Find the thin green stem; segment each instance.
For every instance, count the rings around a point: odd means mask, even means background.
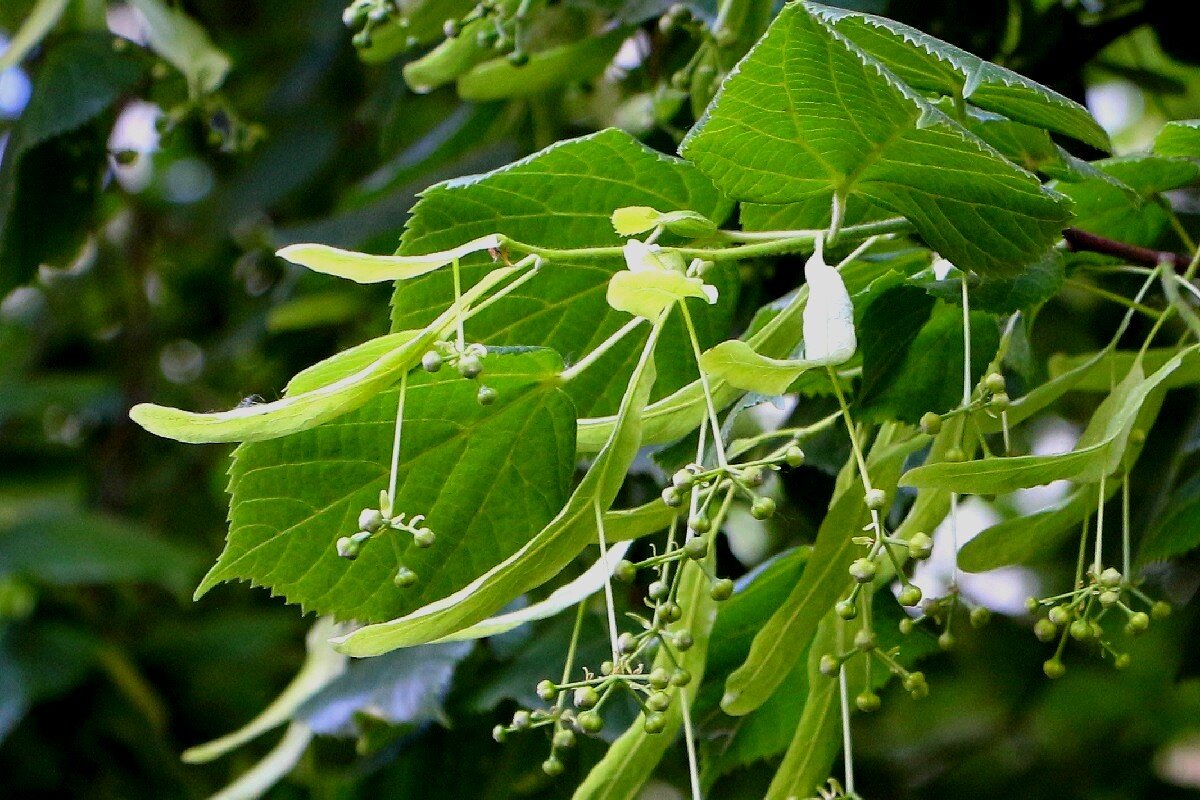
[[[681,301],[677,304],[681,310],[696,361],[701,384],[713,433],[713,441],[719,465],[724,469],[728,464],[715,405],[706,373],[700,365],[702,355],[694,325],[686,303]]]
[[[1127,581],[1131,579],[1130,513],[1130,491],[1127,471],[1122,480],[1122,574]]]
[[[695,746],[695,740],[690,711],[690,703],[686,695],[686,690],[680,690],[680,700],[685,739],[685,743],[688,761],[692,800],[703,800],[698,765],[698,761]]]
[[[686,258],[700,258],[707,261],[726,261],[767,256],[805,253],[812,250],[817,239],[826,236],[825,230],[780,231],[781,236],[754,240],[750,243],[737,247],[662,247],[663,251],[676,253]],[[571,249],[546,248],[503,237],[501,242],[511,250],[552,259],[590,260],[623,257],[623,246],[607,246]],[[913,230],[910,222],[898,217],[842,228],[840,240],[859,240],[882,234],[907,232]],[[721,237],[731,241],[747,241],[745,232],[722,232]]]
[[[1065,284],[1090,293],[1098,297],[1124,306],[1156,320],[1160,317],[1160,313],[1154,309],[1131,300],[1119,294],[1104,289],[1074,278],[1067,278]]]
[[[452,269],[455,303],[457,308],[456,319],[456,331],[457,341],[460,352],[465,349],[465,340],[464,317],[461,301],[462,294],[461,285],[460,262],[457,258],[452,261]]]
[[[577,611],[560,684],[567,684],[570,680],[574,665],[583,622],[586,612],[586,600],[578,604]],[[561,709],[565,705],[567,696],[566,692],[559,692],[558,705]]]
[[[618,633],[611,580],[612,566],[608,561],[608,551],[604,528],[603,511],[597,498],[593,503],[601,560],[605,567],[604,571],[605,577],[604,589],[612,658],[614,665],[619,662]]]
[[[561,375],[562,381],[566,383],[577,377],[600,358],[609,350],[646,320],[640,317],[635,317],[615,332],[582,359],[564,371]]]
[[[512,265],[514,269],[520,269],[532,264],[533,268],[513,281],[503,288],[492,294],[483,301],[469,309],[466,315],[467,320],[480,313],[518,288],[539,274],[541,259],[533,254]]]
[[[846,791],[852,795],[855,791],[855,784],[848,684],[845,660],[839,668],[839,687],[843,743],[844,778]],[[838,649],[840,653],[845,650],[845,621],[838,619]]]
[[[1102,472],[1099,483],[1097,510],[1097,521],[1094,548],[1093,569],[1094,575],[1098,578],[1102,569],[1103,547],[1103,531],[1105,496],[1107,475]]]
[[[872,487],[865,459],[861,449],[847,403],[836,374],[832,367],[826,366],[827,370],[836,395],[850,440],[851,446],[864,487],[864,491],[870,491]]]
[[[408,374],[406,370],[401,376],[393,443],[390,466],[388,497],[388,504],[394,508],[398,476],[398,466],[407,386]]]

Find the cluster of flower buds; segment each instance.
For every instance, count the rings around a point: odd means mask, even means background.
[[[604,726],[603,709],[622,691],[632,696],[642,711],[643,729],[649,734],[662,733],[667,725],[666,713],[675,701],[678,690],[691,684],[692,674],[682,666],[683,656],[693,645],[693,637],[686,629],[670,630],[682,615],[679,605],[672,600],[658,603],[652,620],[633,615],[643,628],[638,633],[624,632],[617,638],[617,661],[603,661],[597,674],[584,668],[582,679],[557,683],[548,678],[538,682],[535,693],[549,705],[544,708],[518,710],[508,725],[496,725],[492,737],[502,743],[509,734],[535,729],[545,729],[550,733],[551,752],[542,765],[543,771],[553,778],[565,769],[559,753],[576,745],[577,735],[597,735]],[[646,661],[652,651],[657,651],[656,665],[647,670]]]
[[[362,509],[358,519],[359,530],[352,535],[340,537],[336,543],[336,551],[339,556],[348,560],[356,560],[367,542],[390,531],[399,531],[411,535],[414,545],[422,549],[430,547],[435,543],[435,533],[423,525],[424,515],[416,515],[408,519],[406,513],[393,514],[391,500],[386,491],[381,491],[379,507]],[[400,565],[393,581],[398,587],[406,588],[416,584],[418,575],[405,565]]]
[[[972,628],[982,628],[990,622],[991,612],[986,607],[969,605],[955,586],[945,597],[928,599],[922,606],[918,616],[902,619],[899,624],[899,629],[902,634],[910,634],[922,623],[928,622],[940,630],[937,640],[940,648],[945,651],[951,650],[957,642],[951,629],[953,621],[958,616],[965,615]]]
[[[460,348],[455,341],[443,341],[437,343],[434,348],[426,352],[422,358],[422,368],[428,373],[437,373],[445,366],[450,366],[456,369],[461,376],[470,380],[476,380],[482,375],[484,368],[484,360],[487,354],[486,346],[478,343],[472,343]],[[481,384],[477,392],[476,398],[480,405],[487,406],[493,404],[499,395],[493,387]]]
[[[443,33],[449,39],[457,38],[467,32],[469,27],[479,47],[508,53],[507,60],[515,66],[524,66],[529,60],[529,55],[522,45],[524,28],[533,0],[481,0],[474,8],[461,18],[447,19],[443,26]]]
[[[371,46],[374,30],[379,26],[398,16],[400,12],[396,0],[355,0],[343,11],[343,23],[355,33],[352,40],[356,47],[366,48]],[[403,27],[408,21],[402,18],[398,21]]]
[[[1046,613],[1034,624],[1034,633],[1041,642],[1058,642],[1054,655],[1043,664],[1044,673],[1051,678],[1062,677],[1066,669],[1062,658],[1069,639],[1097,649],[1103,657],[1111,657],[1116,668],[1123,669],[1130,664],[1130,654],[1116,650],[1112,632],[1115,627],[1131,638],[1142,634],[1150,627],[1152,620],[1166,619],[1172,611],[1168,603],[1153,600],[1117,569],[1110,567],[1098,572],[1089,569],[1088,579],[1069,592],[1041,599],[1030,598],[1025,602],[1030,613]]]
[[[870,676],[873,661],[877,661],[886,669],[901,680],[903,688],[914,698],[922,698],[928,694],[928,686],[924,673],[917,671],[909,671],[898,660],[899,648],[884,649],[879,646],[878,638],[872,627],[870,615],[863,613],[850,648],[842,652],[826,653],[821,656],[818,665],[820,672],[829,677],[837,677],[845,664],[856,657],[864,657],[866,682],[862,691],[855,699],[855,705],[861,712],[872,712],[881,708],[881,697],[874,691]],[[841,601],[836,610],[843,619],[857,619],[860,615],[856,607],[851,615],[846,609],[846,601]],[[865,612],[872,599],[864,593],[859,599]]]
[[[985,376],[976,391],[974,397],[970,403],[960,406],[945,414],[929,411],[922,415],[919,421],[920,430],[927,435],[936,435],[941,431],[943,423],[948,417],[975,412],[981,410],[993,417],[1001,416],[1009,407],[1011,403],[1006,387],[1006,379],[998,372],[992,372]],[[943,458],[948,462],[962,462],[966,457],[961,447],[953,447],[948,450]]]

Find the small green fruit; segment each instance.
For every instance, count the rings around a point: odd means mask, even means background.
[[[727,578],[722,578],[714,582],[710,590],[710,597],[714,600],[720,602],[728,599],[733,595],[734,589],[734,584],[732,580]]]
[[[933,540],[929,535],[923,532],[917,532],[910,537],[908,543],[908,548],[909,556],[915,560],[923,560],[927,558],[931,555],[933,548]]]
[[[416,584],[418,580],[418,575],[412,570],[405,566],[400,566],[393,579],[394,584],[400,588],[408,588]]]
[[[819,663],[819,670],[822,674],[830,677],[834,676],[839,672],[841,665],[841,661],[833,655],[828,653],[821,656]]]
[[[938,644],[940,649],[944,651],[948,651],[952,649],[956,642],[955,638],[951,632],[948,630],[942,633],[938,638]]]
[[[683,495],[676,487],[672,486],[662,490],[661,497],[665,505],[672,508],[677,508],[682,506],[683,502]]]
[[[444,362],[442,356],[437,352],[432,350],[426,352],[423,356],[421,361],[422,367],[426,372],[435,373],[439,371],[442,367]]]
[[[419,528],[413,532],[413,540],[416,547],[424,549],[431,547],[435,543],[436,537],[432,530],[425,528]]]
[[[547,702],[551,702],[556,699],[558,692],[556,685],[551,681],[547,679],[539,682],[536,687],[536,692],[541,699]]]
[[[489,386],[484,385],[479,388],[476,396],[477,402],[482,406],[489,406],[495,403],[498,396],[497,390]]]
[[[887,502],[886,492],[878,488],[872,488],[865,493],[865,501],[867,508],[873,511],[877,511],[883,509]]]
[[[1034,626],[1034,634],[1041,642],[1049,642],[1055,639],[1058,634],[1058,627],[1048,619],[1039,619]]]
[[[1043,671],[1046,676],[1053,680],[1059,679],[1065,675],[1066,669],[1062,661],[1057,658],[1053,658],[1043,663]]]
[[[649,696],[646,701],[646,706],[652,711],[659,712],[666,711],[670,704],[670,697],[666,692],[660,691],[656,691]]]
[[[542,769],[545,774],[550,777],[556,777],[562,774],[565,768],[563,762],[556,755],[550,755],[542,764]]]
[[[867,713],[878,711],[881,706],[881,700],[879,696],[873,692],[865,691],[856,697],[855,703],[860,712]]]
[[[525,710],[519,710],[514,713],[510,727],[515,730],[523,730],[530,727],[532,719],[529,711]]]
[[[1126,626],[1126,631],[1132,635],[1136,635],[1144,632],[1149,628],[1151,620],[1149,615],[1144,612],[1136,612],[1130,616]]]
[[[877,573],[877,566],[873,560],[864,557],[855,560],[851,565],[849,569],[849,574],[854,580],[861,584],[869,583],[874,580]]]
[[[1122,584],[1123,577],[1120,571],[1112,567],[1103,570],[1099,576],[1098,580],[1101,586],[1110,589],[1118,588]]]
[[[660,580],[656,580],[651,583],[647,590],[648,595],[652,600],[657,601],[663,600],[668,596],[670,589],[668,584]]]
[[[923,414],[919,421],[919,425],[922,432],[929,435],[936,435],[942,428],[942,417],[933,411],[928,411]]]
[[[670,684],[670,675],[669,671],[662,667],[655,667],[648,676],[648,682],[650,686],[656,689],[664,689]]]
[[[993,372],[986,376],[984,381],[986,390],[994,394],[1001,393],[1006,391],[1006,381],[1003,375],[997,372]]]
[[[877,638],[873,632],[864,628],[859,630],[855,635],[854,640],[854,645],[857,650],[864,652],[869,652],[873,650],[877,647]]]
[[[579,714],[576,720],[576,723],[580,729],[586,733],[593,734],[598,733],[603,727],[603,720],[599,713],[593,710],[588,710]]]
[[[576,742],[576,738],[574,732],[569,729],[564,728],[555,732],[552,738],[552,746],[557,749],[568,749],[574,746]]]
[[[776,503],[771,497],[757,497],[753,502],[750,510],[753,517],[759,520],[765,520],[773,516],[777,508]]]
[[[1081,619],[1077,619],[1070,624],[1069,630],[1070,636],[1078,641],[1089,641],[1092,637],[1092,628],[1088,621]]]
[[[671,673],[670,685],[681,688],[687,686],[692,680],[692,675],[688,670],[681,668],[677,668]]]
[[[688,518],[687,526],[693,531],[702,534],[711,531],[711,520],[706,516],[699,513]]]
[[[469,379],[476,379],[483,371],[483,367],[482,360],[476,355],[468,353],[460,358],[457,363],[457,370],[462,377]]]
[[[665,715],[659,712],[652,712],[646,715],[643,726],[645,732],[652,735],[662,733],[666,727],[666,719]]]
[[[785,463],[794,468],[802,465],[805,460],[805,455],[802,449],[796,445],[790,445],[786,450],[784,456]]]
[[[835,613],[842,619],[848,621],[855,619],[858,615],[858,609],[854,601],[848,599],[844,599],[837,602],[835,606]]]
[[[633,563],[627,560],[620,560],[614,571],[614,577],[619,581],[627,583],[633,582],[636,578],[637,569]]]
[[[922,592],[919,587],[913,584],[909,584],[903,588],[897,597],[899,603],[904,606],[913,607],[919,604],[923,596]]]
[[[599,694],[595,688],[590,686],[583,686],[575,689],[572,697],[574,706],[579,709],[584,710],[592,709],[598,704],[600,699]]]

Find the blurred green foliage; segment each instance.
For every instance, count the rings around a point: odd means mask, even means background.
[[[336,0],[198,0],[180,4],[232,66],[223,81],[178,71],[170,47],[113,46],[113,32],[138,39],[139,21],[129,4],[76,0],[24,63],[0,75],[0,653],[0,797],[191,798],[215,793],[270,748],[261,742],[213,764],[184,765],[178,754],[244,723],[270,702],[302,663],[304,619],[244,584],[220,587],[196,605],[189,594],[224,543],[226,447],[182,448],[147,435],[128,422],[126,410],[145,399],[198,410],[231,407],[248,395],[273,398],[296,370],[388,328],[388,289],[345,285],[289,266],[271,256],[279,245],[310,240],[382,253],[394,250],[416,193],[438,180],[488,170],[563,138],[617,123],[666,151],[693,120],[694,106],[659,94],[660,80],[690,56],[685,36],[659,33],[655,20],[669,4],[645,0],[560,2],[542,34],[547,42],[574,42],[600,17],[641,29],[656,56],[613,75],[565,80],[528,96],[469,103],[473,83],[417,95],[405,84],[403,65],[441,40],[437,16],[412,53],[362,63]],[[1200,620],[1187,609],[1139,644],[1129,673],[1080,667],[1053,685],[1037,679],[1044,653],[1019,620],[1003,618],[927,664],[934,690],[918,714],[900,697],[860,724],[861,784],[871,798],[1166,798],[1196,796],[1200,726]],[[329,718],[295,771],[269,795],[277,798],[565,797],[603,750],[590,741],[557,783],[538,772],[544,748],[529,739],[497,747],[487,733],[565,648],[571,627],[561,619],[454,653],[453,677],[418,690],[408,680],[425,669],[380,661],[396,684],[351,670],[333,699],[364,693],[353,681],[432,695],[432,704],[390,705],[367,691],[378,717]],[[983,0],[976,2],[878,0],[842,4],[888,14],[1083,100],[1115,107],[1119,147],[1141,145],[1166,119],[1200,117],[1200,71],[1190,4],[1157,0]],[[1139,524],[1194,535],[1197,416],[1194,395],[1171,395],[1135,480]],[[1039,338],[1071,352],[1098,347],[1117,312],[1069,291],[1039,318]],[[730,773],[715,779],[712,798],[759,798],[772,771],[758,757],[774,757],[788,741],[762,744],[760,731],[747,747],[753,758],[720,752]],[[787,480],[789,536],[813,530],[831,484],[815,467]],[[1200,581],[1194,556],[1161,571],[1168,597],[1185,604]],[[12,37],[35,3],[15,0],[0,7],[0,31]],[[1167,234],[1165,222],[1131,236],[1151,245]],[[1179,197],[1182,212],[1196,211],[1195,193]],[[1086,398],[1067,410],[1083,418],[1090,409]],[[844,459],[814,451],[813,465]],[[763,299],[749,291],[740,316]],[[742,567],[724,551],[725,574]],[[711,15],[714,3],[688,4]]]

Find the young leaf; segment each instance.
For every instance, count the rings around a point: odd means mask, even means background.
[[[1039,256],[1056,241],[1069,214],[1063,199],[931,105],[884,66],[830,26],[812,6],[797,2],[784,8],[767,33],[725,83],[707,114],[685,139],[680,150],[734,199],[763,203],[791,203],[831,189],[843,197],[858,197],[907,217],[931,246],[958,265],[983,274],[1012,274]]]
[[[742,391],[752,391],[769,396],[783,395],[798,377],[810,369],[823,365],[821,361],[773,359],[759,354],[749,343],[739,340],[728,340],[703,353],[700,364],[707,375]]]
[[[690,277],[684,274],[682,260],[673,254],[661,253],[656,245],[647,245],[636,239],[630,239],[624,247],[625,257],[629,270],[615,273],[609,281],[606,293],[606,301],[610,307],[650,320],[657,319],[676,303],[691,298],[704,299],[711,305],[718,301],[717,288],[706,284],[699,277]],[[672,262],[679,260],[678,269]]]
[[[442,250],[491,232],[546,248],[619,247],[626,241],[612,228],[611,215],[616,208],[642,205],[667,213],[689,209],[717,222],[728,216],[731,205],[693,165],[651,150],[624,132],[612,129],[556,144],[525,159],[486,174],[442,183],[423,192],[406,226],[400,252],[407,255]],[[609,278],[628,267],[620,255],[602,259],[548,258],[535,277],[466,322],[467,336],[494,345],[533,345],[553,348],[570,363],[578,361],[629,321],[628,313],[610,308],[605,299]],[[583,416],[615,414],[649,326],[627,336],[565,387]],[[421,328],[454,297],[451,276],[443,270],[397,285],[393,301],[392,330]],[[721,264],[706,275],[706,281],[718,287],[720,298],[715,307],[698,298],[686,301],[703,348],[726,338],[739,286],[734,268]],[[661,365],[654,398],[664,396],[696,379],[696,366],[681,315],[672,315],[663,334],[663,346],[676,355]],[[464,287],[473,283],[491,267],[484,255],[477,254],[462,261]],[[607,439],[606,431],[587,452],[596,452]]]
[[[499,396],[494,404],[482,407],[476,400],[478,385],[448,370],[432,375],[420,370],[409,376],[394,509],[410,516],[421,514],[437,538],[433,546],[423,550],[401,532],[384,530],[352,562],[337,556],[334,542],[356,531],[361,510],[378,506],[380,491],[387,487],[398,400],[395,387],[378,395],[357,410],[319,427],[237,448],[230,474],[231,513],[227,547],[196,593],[202,595],[218,582],[244,578],[312,611],[369,622],[395,618],[459,590],[519,549],[554,516],[568,495],[574,464],[574,408],[556,384],[561,361],[547,350],[487,354],[483,377]],[[401,564],[418,573],[416,585],[400,589],[392,580]]]
[[[500,237],[492,233],[443,252],[411,256],[382,256],[353,252],[318,244],[294,244],[283,248],[275,254],[281,258],[314,271],[362,283],[407,280],[429,273],[473,253],[500,248]]]
[[[1182,363],[1185,357],[1197,352],[1196,346],[1180,352],[1149,377],[1145,376],[1141,365],[1136,363],[1129,373],[1097,409],[1073,451],[1057,455],[1001,457],[958,463],[944,463],[914,468],[901,479],[902,486],[935,487],[966,494],[998,494],[1061,480],[1091,483],[1119,468],[1130,435],[1140,410],[1147,399]]]
[[[509,602],[553,577],[596,537],[595,504],[607,509],[617,494],[641,443],[642,425],[641,418],[655,375],[653,352],[662,324],[661,319],[652,329],[634,371],[609,440],[567,502],[553,519],[516,551],[464,587],[402,617],[363,628],[336,641],[340,651],[356,657],[374,655],[439,639],[476,623],[498,611]]]
[[[397,381],[400,375],[419,364],[422,356],[454,322],[461,308],[466,308],[514,272],[516,268],[501,268],[494,271],[464,294],[459,304],[451,306],[420,332],[356,371],[333,382],[268,403],[241,407],[224,412],[203,414],[143,403],[131,408],[130,418],[148,431],[157,435],[189,443],[262,441],[308,430],[363,406]]]
[[[573,795],[571,800],[633,800],[640,795],[642,786],[650,777],[683,724],[682,704],[693,704],[703,679],[708,641],[717,613],[717,605],[709,593],[709,579],[698,563],[690,561],[683,566],[678,593],[684,617],[670,627],[671,631],[690,631],[694,640],[693,646],[680,656],[679,666],[693,674],[691,682],[680,691],[665,714],[667,726],[658,734],[648,734],[644,729],[644,714],[639,716],[625,733],[612,744],[602,760],[595,765]],[[677,665],[674,657],[660,649],[653,665],[670,669]],[[711,571],[713,558],[710,553],[708,566]]]
[[[729,677],[721,704],[726,713],[739,717],[757,708],[772,694],[804,652],[822,618],[851,583],[847,571],[857,549],[850,536],[870,520],[870,514],[863,502],[862,480],[855,479],[848,482],[834,498],[818,532],[812,555],[802,577],[785,601],[758,632],[745,662]],[[894,487],[906,457],[924,443],[924,437],[902,438],[902,426],[888,425],[881,430],[868,461],[873,486]]]

